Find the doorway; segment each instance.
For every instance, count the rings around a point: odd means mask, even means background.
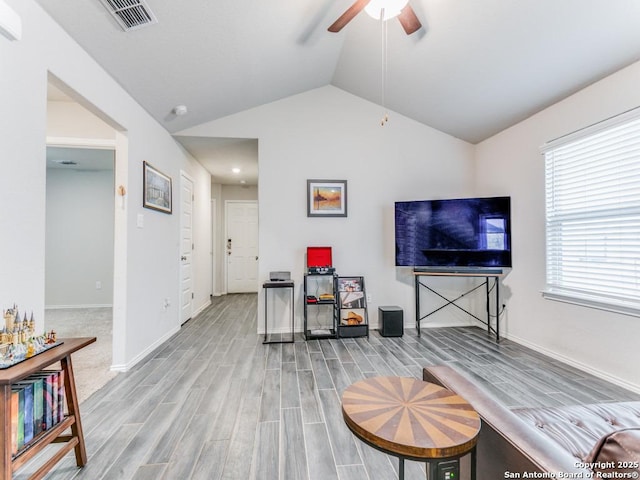
[[[110,369],[112,357],[112,336],[114,279],[114,204],[113,200],[114,182],[115,152],[113,148],[56,147],[48,146],[46,150],[45,283],[45,329],[54,331],[62,338],[95,336],[99,339],[93,347],[90,355],[82,359],[82,373],[79,372],[78,394],[81,401],[115,375]]]
[[[121,233],[126,221],[124,214],[124,197],[117,202],[114,193],[116,184],[126,185],[127,140],[124,129],[102,113],[56,76],[48,72],[46,151],[47,155],[45,250],[45,306],[44,329],[56,329],[60,337],[96,336],[98,341],[77,354],[80,368],[76,368],[76,385],[81,402],[115,375],[112,369],[117,352],[119,359],[124,348],[122,300],[125,283],[118,281],[119,272],[126,263],[126,256],[122,254],[122,245],[126,240]]]
[[[45,305],[49,308],[76,307],[112,307],[113,297],[114,204],[113,200],[115,151],[111,148],[58,147],[48,146],[46,150],[46,200]]]
[[[226,249],[227,293],[256,293],[258,289],[258,205],[257,201],[241,201],[227,200],[225,204],[226,236]]]

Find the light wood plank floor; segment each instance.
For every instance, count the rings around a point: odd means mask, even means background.
[[[68,455],[46,478],[53,480],[148,480],[250,479],[271,480],[381,480],[397,478],[397,460],[362,444],[349,431],[341,418],[340,393],[352,382],[374,375],[422,376],[422,366],[451,363],[472,375],[507,406],[557,405],[622,400],[639,400],[639,396],[504,339],[497,345],[483,329],[471,327],[423,330],[421,338],[409,329],[402,338],[384,338],[372,331],[370,338],[304,341],[300,335],[295,343],[262,345],[262,337],[256,334],[257,296],[253,293],[215,298],[212,306],[188,323],[171,339],[129,373],[119,375],[80,405],[89,459],[87,467],[77,470],[73,457]],[[407,462],[406,479],[425,479],[424,466],[418,462]],[[23,480],[38,462],[33,461],[14,477]]]

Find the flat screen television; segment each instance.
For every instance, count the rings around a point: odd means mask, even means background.
[[[449,269],[511,267],[511,236],[510,197],[493,197],[489,198],[473,198],[395,202],[395,266],[434,267]]]

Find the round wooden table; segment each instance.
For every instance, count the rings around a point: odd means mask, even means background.
[[[426,461],[429,480],[433,479],[434,470],[441,463],[454,461],[471,452],[471,478],[475,480],[475,448],[480,427],[480,417],[465,400],[443,387],[413,378],[395,377],[373,377],[354,383],[345,390],[342,397],[342,409],[344,420],[351,431],[364,442],[379,450],[399,458],[399,478],[404,479],[404,459]]]

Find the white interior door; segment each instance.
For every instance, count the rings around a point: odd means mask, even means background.
[[[227,293],[258,292],[258,205],[256,201],[226,201],[225,206],[226,229],[227,287]]]
[[[217,218],[218,218],[217,211],[217,204],[216,199],[211,199],[211,241],[212,239],[211,250],[212,274],[211,294],[215,296],[217,294],[218,282],[218,255],[217,242],[218,236],[216,233],[218,229]]]
[[[180,312],[181,324],[192,318],[193,308],[193,278],[192,263],[193,241],[193,202],[194,198],[193,189],[193,181],[183,173],[181,174],[180,209]]]

